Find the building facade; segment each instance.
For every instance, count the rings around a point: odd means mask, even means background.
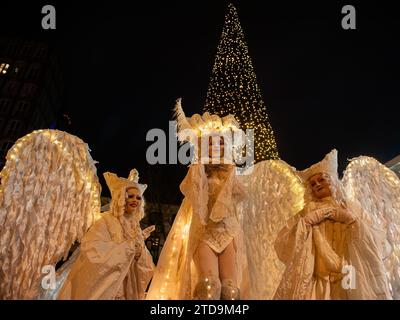
[[[41,42],[27,41],[11,39],[0,39],[0,167],[3,167],[7,152],[17,139],[34,130],[54,127],[62,106],[62,97],[64,89],[63,78],[58,57],[48,44]]]

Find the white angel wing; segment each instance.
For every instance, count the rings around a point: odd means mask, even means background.
[[[239,208],[239,215],[242,221],[248,260],[250,281],[249,286],[249,293],[250,299],[272,299],[281,279],[284,269],[284,265],[278,258],[275,252],[274,243],[278,233],[289,219],[302,209],[304,205],[304,188],[300,180],[295,174],[295,170],[283,161],[279,160],[268,160],[255,164],[252,174],[240,176],[240,180],[245,186],[247,198]]]
[[[400,180],[394,172],[371,157],[361,156],[351,160],[345,172],[342,180],[348,197],[354,202],[361,206],[364,214],[365,221],[368,221],[371,226],[383,231],[391,247],[391,251],[385,260],[385,264],[391,286],[393,297],[400,300]]]
[[[37,130],[23,137],[8,151],[5,165],[1,172],[0,201],[0,299],[34,299],[39,295],[42,268],[47,265],[54,265],[62,258],[66,259],[69,249],[74,242],[81,239],[100,211],[100,186],[96,172],[96,168],[89,152],[88,146],[82,140],[65,132],[54,130]]]

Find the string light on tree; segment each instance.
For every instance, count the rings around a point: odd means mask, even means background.
[[[255,162],[259,161],[279,158],[277,147],[273,131],[268,118],[267,110],[263,101],[260,90],[257,83],[256,76],[249,54],[236,9],[233,4],[229,4],[219,45],[218,45],[216,57],[211,76],[204,110],[220,116],[225,116],[229,114],[233,114],[244,130],[249,129],[254,129]]]

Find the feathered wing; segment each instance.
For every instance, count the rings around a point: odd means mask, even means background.
[[[19,139],[7,153],[6,164],[1,172],[0,205],[0,299],[35,299],[39,293],[43,266],[56,264],[62,258],[66,259],[70,248],[73,243],[80,240],[100,211],[100,193],[101,189],[96,172],[95,162],[91,158],[87,144],[78,138],[62,131],[52,130],[37,130]]]
[[[302,209],[304,205],[304,189],[302,183],[295,174],[295,170],[283,161],[279,160],[267,160],[256,164],[251,174],[238,177],[245,187],[247,198],[238,209],[243,228],[249,268],[249,299],[272,299],[281,279],[285,266],[278,258],[274,249],[274,243],[278,233],[289,219]]]
[[[193,128],[192,127],[187,119],[182,107],[181,98],[178,98],[175,105],[174,110],[174,119],[176,120],[177,124],[177,137],[180,142],[184,142],[187,138],[186,135],[185,130],[189,130]]]
[[[363,214],[364,221],[367,221],[370,225],[378,230],[382,230],[386,241],[385,242],[390,244],[389,250],[385,250],[384,243],[382,247],[382,252],[392,291],[392,294],[395,299],[400,299],[400,180],[394,172],[371,157],[361,156],[351,160],[345,172],[342,180],[347,195],[351,201],[356,203],[361,206]]]

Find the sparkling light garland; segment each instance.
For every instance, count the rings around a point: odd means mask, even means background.
[[[161,268],[166,268],[165,272],[160,278],[157,274],[153,279],[152,287],[154,285],[154,291],[151,287],[146,299],[155,300],[165,300],[176,299],[179,290],[181,290],[177,281],[176,276],[180,269],[184,266],[184,262],[182,259],[187,255],[189,236],[189,231],[191,223],[192,215],[188,214],[183,217],[176,218],[167,240],[170,244],[165,243],[161,257],[160,255],[159,265],[161,260],[165,262],[165,267]],[[157,282],[156,287],[154,282]]]

